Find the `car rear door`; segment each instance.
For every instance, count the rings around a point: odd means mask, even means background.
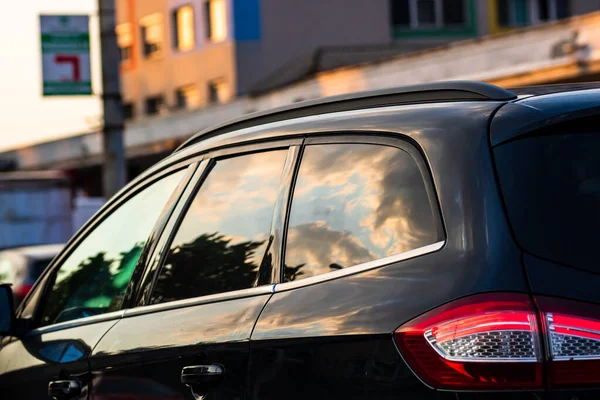
[[[100,341],[90,359],[94,384],[91,399],[118,398],[191,399],[195,396],[217,399],[244,399],[249,358],[249,340],[258,316],[272,294],[273,284],[279,273],[275,268],[281,243],[282,210],[287,202],[287,195],[300,141],[294,140],[211,152],[198,169],[163,233],[140,291],[139,307],[126,311],[124,316]]]
[[[182,167],[174,170],[168,170],[131,188],[108,206],[85,228],[58,258],[54,265],[44,275],[17,314],[23,324],[30,323],[30,327],[17,337],[4,338],[0,354],[0,386],[2,390],[2,398],[29,399],[46,399],[50,389],[55,390],[61,399],[86,398],[90,384],[88,357],[100,339],[123,315],[123,303],[134,274],[145,261],[144,252],[153,246],[152,236],[164,225],[161,221],[169,212],[189,175]]]
[[[431,273],[431,261],[420,261],[441,249],[444,243],[444,234],[429,171],[415,147],[403,140],[373,135],[340,135],[329,137],[314,137],[306,140],[294,185],[284,245],[282,284],[276,285],[275,292],[259,317],[251,339],[250,399],[279,399],[284,392],[287,399],[325,398],[382,398],[430,399],[438,396],[419,382],[404,363],[392,340],[392,334],[405,314],[420,313],[425,291],[435,291],[439,284]],[[439,256],[434,263],[444,265]]]

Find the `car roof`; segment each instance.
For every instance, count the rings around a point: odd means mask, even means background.
[[[448,81],[398,87],[386,89],[353,93],[344,95],[325,97],[255,113],[211,127],[198,133],[182,144],[176,151],[177,152],[203,140],[245,128],[302,117],[378,107],[393,106],[424,103],[456,101],[508,101],[518,99],[517,95],[505,89],[487,83],[474,81]]]
[[[62,250],[65,245],[63,244],[49,244],[45,245],[38,245],[21,247],[6,249],[1,252],[8,252],[15,253],[22,256],[32,259],[46,259],[53,258]]]
[[[206,129],[193,136],[179,147],[175,152],[176,153],[206,139],[251,127],[298,118],[338,112],[399,105],[465,101],[492,101],[508,103],[520,103],[521,106],[530,107],[539,111],[538,115],[529,115],[528,118],[543,120],[545,118],[579,110],[590,105],[583,97],[589,98],[596,90],[600,90],[600,83],[580,83],[532,86],[506,89],[483,82],[471,81],[447,81],[399,87],[380,90],[360,92],[343,95],[326,97],[250,114]],[[515,107],[503,107],[503,114],[510,113]],[[599,101],[594,97],[595,105]],[[506,139],[504,134],[500,141]]]

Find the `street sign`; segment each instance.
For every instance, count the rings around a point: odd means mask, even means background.
[[[43,96],[78,95],[92,95],[90,63],[89,17],[85,15],[40,15],[42,62]]]

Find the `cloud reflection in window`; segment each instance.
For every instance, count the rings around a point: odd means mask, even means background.
[[[421,172],[410,154],[395,147],[365,144],[329,144],[308,146],[305,150],[294,194],[287,241],[286,264],[290,268],[302,268],[292,277],[286,276],[286,280],[300,279],[400,253],[438,241],[435,217],[431,207]]]

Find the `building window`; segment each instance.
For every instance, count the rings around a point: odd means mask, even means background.
[[[145,115],[155,115],[163,111],[164,105],[164,96],[160,95],[155,96],[147,97],[145,101]]]
[[[514,27],[523,26],[566,18],[571,16],[569,0],[496,0],[497,13],[498,17],[498,25],[502,27]]]
[[[463,26],[467,24],[467,13],[466,0],[391,0],[391,8],[392,22],[394,26],[410,28],[440,28],[458,26]]]
[[[123,112],[124,120],[129,121],[135,118],[135,108],[134,104],[130,102],[125,102],[127,103],[123,103]]]
[[[206,0],[204,3],[204,17],[205,33],[206,39],[212,42],[221,42],[227,38],[227,15],[226,11],[225,0]]]
[[[200,96],[199,91],[196,85],[187,85],[177,89],[175,94],[176,98],[176,107],[179,109],[189,109],[198,108],[200,105]]]
[[[163,30],[163,16],[159,13],[155,13],[141,19],[140,23],[141,31],[141,36],[143,48],[143,55],[147,58],[154,58],[159,57],[162,53],[164,39]]]
[[[569,0],[534,0],[532,6],[534,13],[533,23],[542,22],[562,19],[567,18],[571,16]]]
[[[214,80],[208,83],[208,103],[211,104],[226,103],[230,98],[230,94],[229,87],[225,81],[221,79],[217,80]]]
[[[185,51],[193,49],[195,46],[195,34],[194,11],[193,6],[189,5],[184,5],[173,10],[172,14],[173,36],[173,47],[180,51]]]
[[[436,25],[436,1],[432,0],[417,0],[416,4],[417,10],[417,19],[419,26],[426,25]]]
[[[120,59],[121,63],[126,63],[131,61],[133,56],[133,37],[132,24],[128,23],[124,23],[116,26],[117,41],[119,49],[120,55]]]

